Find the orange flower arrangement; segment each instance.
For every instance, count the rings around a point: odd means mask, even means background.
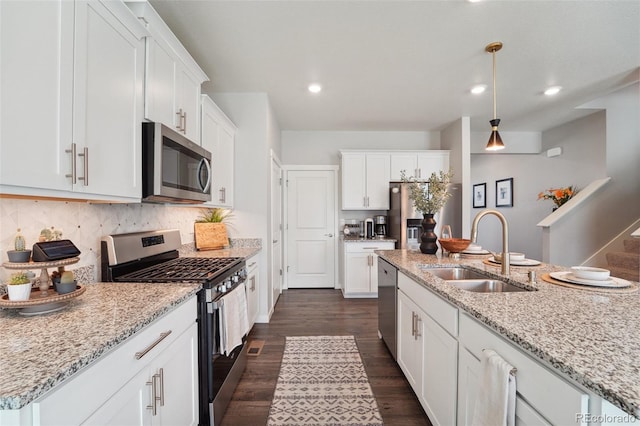
[[[564,188],[549,189],[538,194],[538,200],[543,199],[550,199],[559,207],[566,203],[570,199],[578,192],[573,185],[568,187]]]

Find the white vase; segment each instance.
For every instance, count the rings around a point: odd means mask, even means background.
[[[30,295],[32,286],[31,282],[24,284],[19,284],[7,285],[7,289],[9,300],[16,301],[24,301],[29,300]]]

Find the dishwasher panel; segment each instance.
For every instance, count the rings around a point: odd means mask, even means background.
[[[396,335],[397,325],[397,268],[379,257],[378,262],[378,329],[381,337],[387,346],[394,359],[396,359],[397,349],[397,339]]]

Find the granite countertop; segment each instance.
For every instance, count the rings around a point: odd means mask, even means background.
[[[619,294],[570,289],[545,282],[540,278],[543,273],[568,270],[570,268],[553,265],[543,264],[537,267],[511,267],[510,279],[534,287],[537,291],[501,293],[475,293],[462,290],[446,283],[418,266],[428,264],[435,267],[463,265],[495,274],[500,279],[500,266],[486,265],[481,259],[464,259],[456,260],[428,255],[412,250],[378,250],[377,254],[399,268],[403,272],[450,302],[476,318],[535,357],[628,413],[640,419],[640,370],[638,364],[640,350],[640,292]],[[536,283],[528,284],[528,270],[536,270]]]
[[[20,316],[15,309],[0,309],[0,410],[21,408],[73,375],[77,371],[93,362],[147,325],[175,308],[196,294],[201,284],[96,283],[86,285],[85,293],[71,300],[66,308],[57,312],[35,316]]]
[[[262,248],[249,247],[244,248],[230,248],[213,250],[195,251],[181,253],[181,257],[215,258],[241,257],[247,259],[253,256],[259,252]]]

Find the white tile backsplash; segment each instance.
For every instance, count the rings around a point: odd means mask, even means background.
[[[99,271],[100,255],[100,238],[105,235],[156,229],[179,229],[183,245],[194,240],[193,222],[203,213],[203,208],[170,206],[158,204],[90,204],[82,202],[14,199],[2,198],[0,202],[0,257],[4,263],[8,260],[6,251],[12,249],[17,228],[20,228],[25,238],[27,247],[31,247],[37,240],[41,229],[53,227],[63,232],[62,238],[71,240],[81,252],[79,263],[66,268],[71,269],[84,266],[94,266],[94,271]],[[11,273],[1,267],[0,278],[4,281]]]

